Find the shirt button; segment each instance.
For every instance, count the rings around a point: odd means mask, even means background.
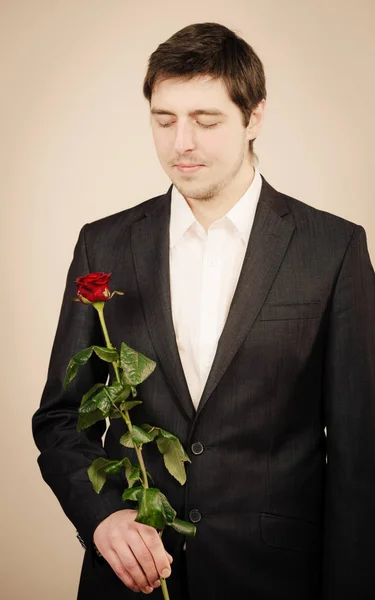
[[[196,442],[192,444],[191,449],[193,454],[196,455],[203,453],[204,449],[203,445],[200,442]]]
[[[192,509],[189,513],[189,517],[191,521],[191,522],[196,523],[200,521],[202,517],[200,512],[196,509]]]

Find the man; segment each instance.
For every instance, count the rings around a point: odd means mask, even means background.
[[[168,192],[132,208],[88,224],[81,229],[70,269],[41,405],[33,417],[33,436],[41,453],[38,459],[43,477],[51,487],[86,547],[78,595],[79,600],[131,598],[138,590],[162,598],[158,577],[170,575],[167,580],[171,599],[214,600],[232,598],[308,600],[363,600],[375,597],[375,334],[375,279],[363,227],[292,198],[273,189],[255,166],[253,143],[263,123],[266,92],[263,65],[251,47],[228,28],[214,23],[189,25],[159,46],[150,59],[143,92],[150,102],[152,131],[160,163],[172,182]],[[117,443],[124,430],[120,419],[112,420],[102,448],[103,421],[78,434],[76,427],[81,397],[94,383],[108,379],[106,363],[93,359],[81,369],[66,393],[62,385],[68,360],[81,349],[102,342],[96,311],[71,301],[75,293],[74,279],[87,272],[113,272],[111,287],[126,294],[112,301],[106,313],[112,344],[118,348],[123,341],[157,362],[157,369],[139,388],[142,404],[132,411],[132,420],[165,428],[178,436],[189,455],[186,486],[181,486],[168,474],[153,443],[143,446],[144,460],[157,488],[163,490],[180,517],[197,523],[196,537],[185,539],[168,527],[161,542],[155,529],[135,522],[134,503],[121,501],[125,477],[113,477],[98,495],[93,490],[86,471],[93,459],[101,456],[117,459],[133,453]]]

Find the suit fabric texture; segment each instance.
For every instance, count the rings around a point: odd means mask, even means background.
[[[105,421],[77,433],[78,409],[82,396],[94,383],[107,381],[109,365],[93,356],[65,391],[62,386],[68,361],[77,352],[93,344],[104,345],[97,314],[92,307],[72,302],[76,294],[75,278],[89,272],[112,272],[111,289],[123,291],[125,296],[114,296],[104,310],[112,344],[119,348],[122,341],[156,361],[156,370],[138,389],[142,404],[131,411],[132,422],[159,426],[178,436],[192,461],[187,467],[187,482],[183,487],[170,476],[154,443],[142,446],[146,466],[156,486],[166,494],[180,519],[198,517],[196,537],[186,539],[186,556],[182,548],[185,539],[169,527],[163,534],[164,545],[174,559],[168,583],[172,600],[183,600],[181,569],[187,568],[187,591],[191,600],[225,600],[232,598],[307,600],[371,600],[375,595],[375,279],[363,227],[276,191],[262,176],[262,188],[238,284],[197,411],[191,400],[178,352],[172,321],[169,278],[169,226],[171,191],[134,207],[82,226],[69,270],[45,386],[39,407],[32,419],[33,435],[40,452],[38,462],[42,475],[86,544],[78,595],[79,600],[119,599],[140,597],[123,584],[105,560],[95,555],[92,542],[95,527],[114,511],[135,506],[120,497],[127,484],[124,476],[110,476],[101,493],[96,495],[86,473],[92,461],[99,456],[117,459],[127,456],[136,463],[135,452],[118,444],[126,426],[121,419],[112,419],[102,447]],[[191,450],[197,441],[202,444],[200,455]],[[160,588],[151,597],[163,598]]]

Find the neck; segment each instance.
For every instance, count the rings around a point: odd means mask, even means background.
[[[208,200],[202,200],[191,198],[185,198],[194,215],[197,220],[204,228],[206,233],[212,223],[226,215],[229,211],[241,198],[253,181],[255,174],[255,169],[251,166],[250,175],[239,185],[234,188],[226,189],[226,188],[221,192],[223,193]]]

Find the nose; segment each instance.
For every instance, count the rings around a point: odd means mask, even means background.
[[[182,154],[186,152],[195,148],[195,144],[193,128],[191,124],[181,122],[176,124],[176,135],[174,144],[174,148],[177,154]]]

